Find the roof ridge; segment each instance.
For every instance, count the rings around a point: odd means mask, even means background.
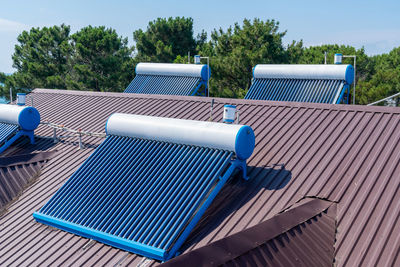
[[[113,92],[111,92],[77,91],[79,90],[50,89],[42,88],[36,88],[31,92],[34,93],[59,94],[70,95],[96,97],[108,97],[142,99],[176,100],[185,101],[190,101],[206,103],[210,103],[213,98],[215,103],[243,105],[247,104],[251,105],[270,106],[276,106],[294,108],[311,108],[332,110],[355,111],[366,112],[383,113],[400,114],[400,108],[396,107],[378,106],[355,105],[333,104],[329,104],[305,102],[293,102],[277,101],[255,100],[241,99],[227,98],[213,97],[191,96],[169,95],[141,94]]]

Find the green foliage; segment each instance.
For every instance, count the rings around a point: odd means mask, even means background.
[[[13,66],[18,71],[8,79],[5,86],[10,86],[16,89],[21,88],[33,88],[37,87],[52,88],[66,88],[65,82],[65,78],[68,72],[68,67],[67,62],[71,54],[71,49],[69,42],[70,27],[63,24],[60,26],[38,28],[33,28],[29,31],[24,31],[17,37],[18,43],[15,47],[15,51],[12,57],[13,62]]]
[[[0,88],[3,95],[8,96],[8,91],[10,87],[15,92],[25,92],[35,88],[49,88],[102,91],[123,91],[133,76],[134,60],[131,55],[133,48],[128,48],[127,39],[118,36],[115,30],[103,27],[86,27],[70,36],[70,27],[63,24],[59,26],[36,28],[21,33],[18,37],[18,43],[15,47],[15,51],[12,57],[14,67],[18,71],[4,79],[5,86]]]
[[[262,21],[256,18],[252,21],[245,19],[242,26],[237,23],[225,31],[221,28],[212,32],[210,41],[202,46],[201,54],[211,58],[210,63],[212,71],[211,90],[211,95],[216,96],[242,98],[245,94],[251,83],[252,73],[252,68],[257,64],[262,64],[285,63],[288,59],[287,52],[282,42],[285,32],[279,32],[279,23],[272,20]]]
[[[324,64],[324,52],[327,52],[327,64],[333,64],[334,53],[357,56],[357,77],[356,104],[367,104],[396,93],[400,92],[400,47],[393,49],[390,53],[370,57],[366,55],[363,48],[359,49],[349,46],[333,44],[305,47],[302,40],[298,42],[294,41],[285,46],[282,40],[287,31],[279,31],[279,24],[276,20],[245,19],[242,24],[236,23],[227,29],[218,28],[211,32],[211,38],[207,42],[207,33],[203,31],[195,37],[193,33],[193,18],[178,17],[174,18],[159,18],[149,23],[146,30],[137,30],[132,34],[137,47],[129,47],[127,39],[120,36],[112,28],[88,26],[70,36],[70,27],[63,24],[59,26],[36,28],[20,33],[12,60],[16,72],[10,76],[0,72],[0,96],[8,96],[10,87],[15,92],[26,92],[33,88],[50,88],[122,92],[133,77],[135,64],[141,61],[187,63],[187,52],[191,54],[191,64],[195,54],[210,57],[212,73],[210,83],[212,96],[223,97],[243,98],[251,84],[253,66],[260,64]],[[344,58],[344,64],[353,64],[353,58]]]
[[[7,76],[5,73],[1,72],[0,73],[0,83],[4,84],[6,80]]]
[[[78,32],[72,35],[72,42],[73,56],[69,62],[72,67],[71,73],[68,77],[67,84],[68,89],[103,91],[112,91],[117,92],[123,90],[133,76],[133,63],[130,56],[132,51],[127,45],[128,40],[119,36],[116,31],[110,28],[89,26],[82,29]]]
[[[6,82],[6,78],[7,78],[6,74],[2,72],[0,72],[0,97],[4,97],[5,93],[5,89],[4,84]]]
[[[357,89],[358,104],[367,104],[384,98],[395,94],[400,92],[400,47],[394,49],[388,54],[384,54],[377,56],[372,57],[370,66],[370,78],[363,80],[358,84]]]
[[[179,56],[185,56],[189,52],[194,56],[197,46],[202,44],[205,40],[204,32],[198,36],[198,41],[195,40],[193,36],[193,19],[191,18],[178,17],[174,18],[171,17],[167,19],[162,18],[149,22],[146,32],[140,29],[133,33],[133,38],[136,43],[137,53],[137,61],[164,62],[172,62]]]

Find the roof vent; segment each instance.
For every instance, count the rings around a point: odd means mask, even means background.
[[[232,124],[235,121],[236,107],[235,105],[224,105],[223,120],[224,123]]]
[[[343,55],[339,53],[336,53],[334,56],[334,63],[337,64],[342,64],[342,61]]]
[[[26,94],[24,93],[17,93],[17,105],[24,106],[26,103]]]
[[[200,55],[195,55],[194,58],[194,63],[196,64],[200,64]]]

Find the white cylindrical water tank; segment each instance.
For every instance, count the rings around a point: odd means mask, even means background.
[[[17,105],[19,105],[24,106],[26,103],[26,94],[24,93],[17,93]]]
[[[334,63],[337,64],[342,64],[342,60],[343,56],[341,53],[336,53],[334,56]]]
[[[202,78],[202,80],[207,81],[211,77],[211,73],[207,65],[197,64],[181,64],[159,63],[137,63],[135,71],[137,75],[154,75],[173,76],[196,77]]]
[[[234,105],[224,105],[223,120],[224,123],[230,123],[230,124],[234,122],[235,120],[236,110],[236,106]]]
[[[19,125],[22,129],[27,131],[31,131],[35,130],[38,126],[40,122],[40,115],[37,109],[33,107],[22,106],[7,104],[0,104],[0,122]]]
[[[352,65],[337,65],[333,64],[327,65],[309,64],[311,65],[303,64],[259,64],[254,67],[253,72],[253,77],[256,79],[322,79],[345,80],[347,84],[352,84],[354,77],[354,69]]]
[[[186,120],[167,118],[117,113],[110,116],[106,124],[106,134],[132,137],[160,141],[220,149],[234,152],[239,159],[244,160],[250,157],[254,149],[255,143],[255,136],[251,127],[245,125],[229,124],[210,122]]]

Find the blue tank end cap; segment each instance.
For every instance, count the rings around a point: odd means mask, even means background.
[[[207,65],[203,65],[202,69],[201,70],[201,76],[202,80],[207,81],[208,81],[209,78],[211,78],[211,71],[210,67],[209,69]]]
[[[28,131],[32,131],[36,129],[40,123],[40,114],[36,108],[32,107],[25,107],[20,113],[18,116],[18,122],[22,129]]]
[[[347,84],[351,85],[353,82],[355,77],[354,76],[354,70],[353,66],[349,64],[350,65],[347,65],[345,76],[345,80]]]
[[[244,125],[240,128],[236,136],[235,146],[235,150],[237,157],[241,160],[245,160],[249,158],[252,154],[254,150],[255,144],[255,135],[253,129],[249,126]]]

